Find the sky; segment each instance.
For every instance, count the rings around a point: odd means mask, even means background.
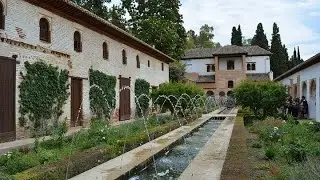
[[[293,48],[299,46],[302,58],[305,60],[320,52],[320,0],[181,0],[182,7],[181,5],[180,13],[183,15],[184,25],[187,31],[191,29],[199,32],[200,27],[205,24],[207,24],[214,27],[214,42],[219,42],[223,45],[230,44],[232,26],[236,26],[241,25],[242,33],[246,38],[252,38],[254,34],[258,23],[262,23],[270,45],[271,43],[272,26],[275,21],[279,25],[282,41],[288,48],[289,56],[291,56],[293,52]],[[121,0],[112,0],[112,3],[118,4]]]

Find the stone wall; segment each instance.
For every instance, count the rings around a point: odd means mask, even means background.
[[[101,71],[109,75],[116,76],[117,80],[116,89],[116,108],[119,108],[119,82],[118,78],[120,75],[127,78],[131,77],[131,98],[132,116],[134,116],[135,109],[134,92],[134,85],[137,78],[144,79],[149,82],[151,86],[159,86],[159,84],[169,81],[169,65],[140,51],[99,33],[74,22],[68,20],[44,9],[30,4],[23,0],[6,0],[6,18],[5,31],[1,33],[2,41],[0,41],[0,56],[10,57],[13,55],[18,55],[17,60],[21,62],[17,66],[16,117],[16,121],[18,124],[19,112],[18,114],[19,104],[19,85],[21,82],[20,72],[25,72],[24,62],[28,61],[31,63],[42,60],[49,64],[55,65],[62,69],[66,69],[70,72],[70,76],[75,77],[83,78],[83,116],[87,122],[92,116],[90,109],[89,96],[90,87],[88,77],[89,67]],[[39,20],[44,17],[50,22],[51,38],[51,43],[47,43],[39,40]],[[82,40],[82,52],[79,53],[74,51],[73,43],[73,35],[75,31],[80,31]],[[71,99],[69,98],[64,107],[64,113],[60,119],[66,118],[70,120]],[[102,45],[105,41],[108,45],[109,53],[109,59],[104,59]],[[122,50],[125,49],[127,54],[127,65],[122,65]],[[137,69],[136,60],[136,55],[139,55],[141,66]],[[118,119],[117,111],[114,114],[114,120]],[[161,69],[162,63],[164,64],[164,70]],[[150,61],[150,67],[148,67],[148,61]]]

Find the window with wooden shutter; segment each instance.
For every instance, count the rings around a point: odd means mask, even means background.
[[[104,42],[103,45],[103,58],[105,59],[109,59],[109,57],[108,46],[106,42]]]
[[[74,50],[77,52],[82,52],[82,47],[81,36],[80,32],[76,31],[74,34]]]
[[[122,61],[125,66],[127,63],[127,59],[126,52],[123,48],[122,55]]]
[[[42,41],[49,42],[50,44],[51,39],[50,34],[50,30],[49,21],[47,19],[43,18],[41,18],[39,23],[40,31],[40,40]]]
[[[136,57],[137,68],[140,68],[140,60],[138,54]]]
[[[5,29],[5,18],[4,7],[2,3],[1,2],[0,0],[0,14],[1,12],[0,16],[1,14],[0,19],[0,29]]]

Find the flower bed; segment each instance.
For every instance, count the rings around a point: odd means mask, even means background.
[[[66,179],[66,177],[70,178],[109,160],[119,155],[137,147],[149,141],[148,136],[145,131],[145,125],[142,119],[135,122],[117,127],[112,127],[108,126],[101,121],[96,120],[92,123],[91,128],[87,131],[82,131],[78,133],[72,138],[66,138],[59,148],[55,147],[55,142],[49,141],[42,142],[29,152],[20,152],[16,151],[0,157],[0,174],[5,173],[9,179],[11,174],[16,179],[28,180],[55,179]],[[171,117],[160,117],[162,119],[150,118],[147,124],[148,129],[151,139],[154,139],[175,129],[180,127],[180,123],[184,124],[196,119],[201,115],[192,115],[187,119],[181,119],[180,122],[176,119]]]
[[[253,139],[248,148],[253,152],[257,158],[255,159],[260,159],[260,164],[264,164],[266,172],[264,173],[264,177],[272,179],[290,179],[292,176],[295,179],[313,179],[320,179],[319,175],[316,172],[320,171],[319,161],[320,155],[320,123],[309,121],[299,123],[293,120],[289,120],[285,121],[270,118],[263,121],[257,121],[249,128],[250,132],[257,135],[257,138]],[[314,169],[314,172],[307,170],[309,169]],[[256,166],[261,166],[258,162]],[[263,159],[260,158],[262,154]]]

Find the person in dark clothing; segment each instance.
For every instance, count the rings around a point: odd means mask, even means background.
[[[293,101],[292,106],[292,115],[294,118],[298,118],[300,106],[300,102],[299,98],[297,98]]]
[[[286,114],[292,115],[292,107],[293,101],[292,96],[289,96],[286,102]]]
[[[308,118],[308,103],[305,97],[306,96],[302,96],[302,98],[300,104],[301,110],[301,114],[302,118]]]

